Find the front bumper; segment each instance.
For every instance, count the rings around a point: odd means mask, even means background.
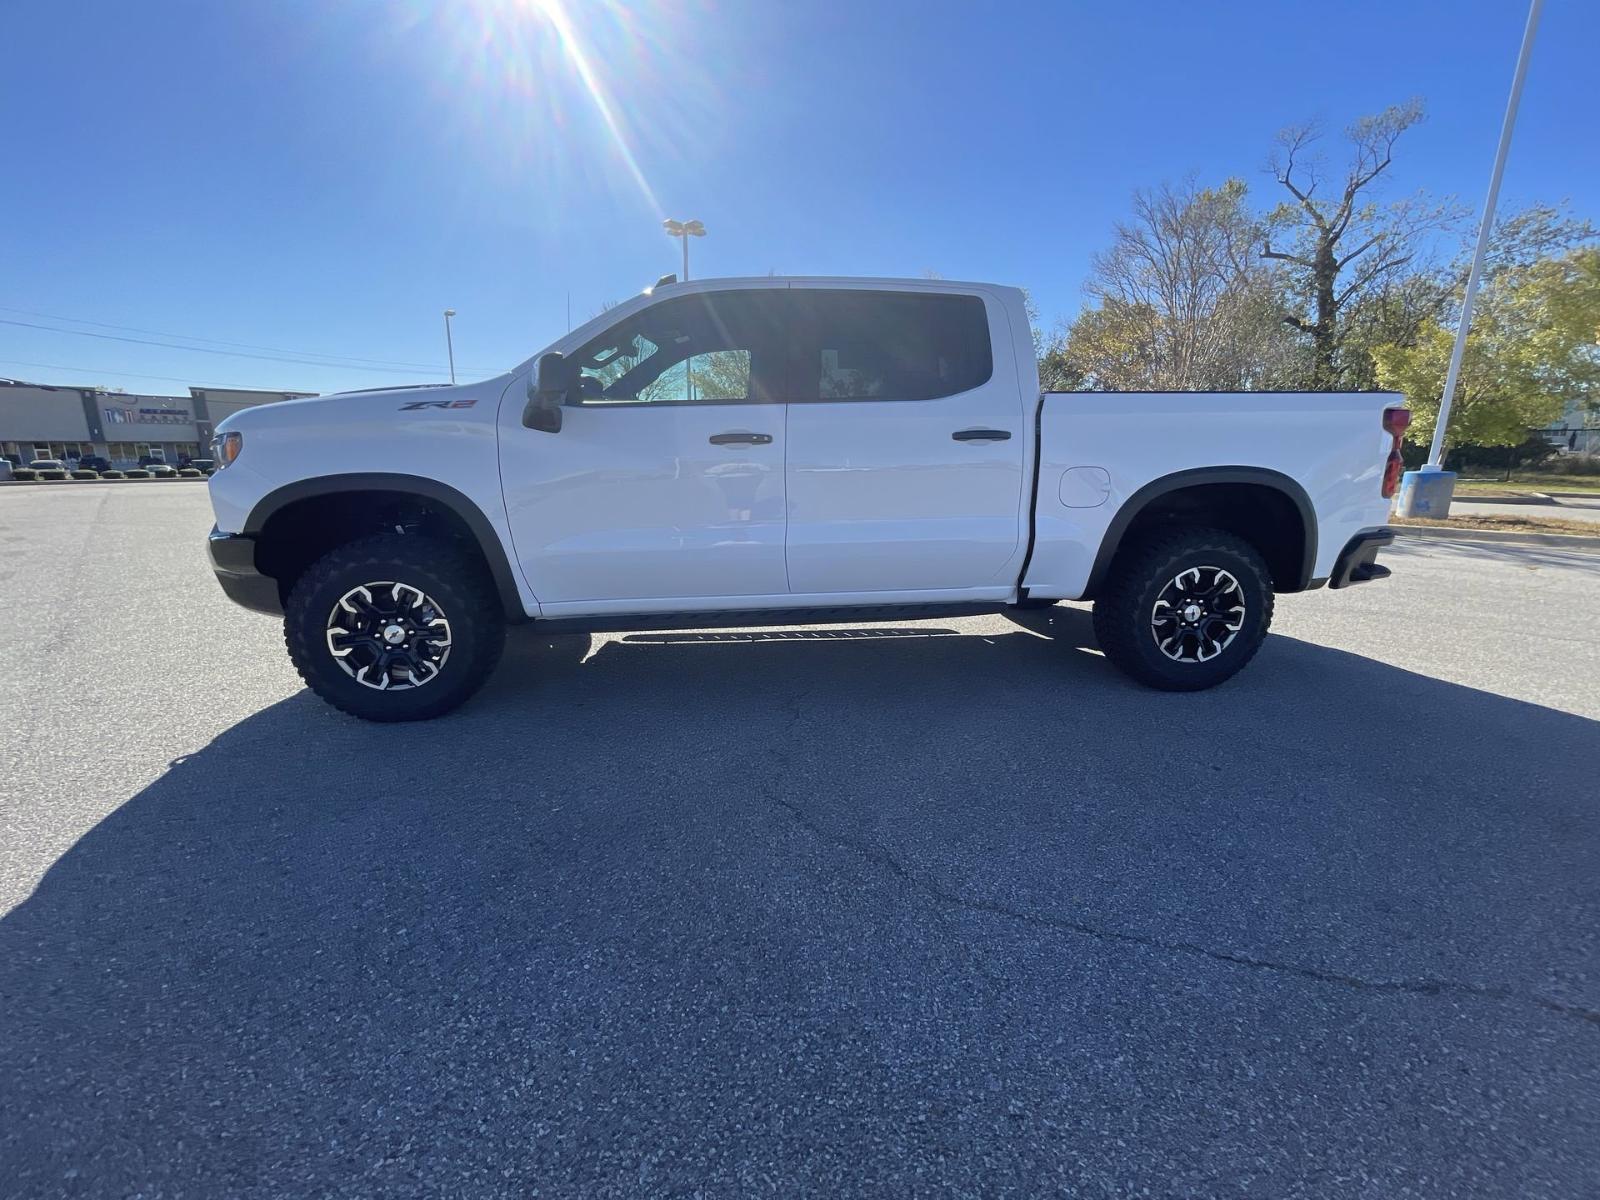
[[[208,536],[208,553],[216,577],[225,594],[236,603],[250,610],[280,617],[283,613],[277,580],[258,572],[255,561],[255,539],[247,535],[220,532],[215,526]]]
[[[1390,577],[1391,569],[1376,563],[1378,551],[1394,541],[1394,532],[1387,528],[1361,530],[1347,542],[1336,561],[1328,586],[1334,589]]]

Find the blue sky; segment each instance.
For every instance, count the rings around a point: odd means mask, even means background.
[[[678,268],[678,247],[659,229],[662,216],[703,219],[710,235],[692,244],[693,274],[937,274],[1028,285],[1048,324],[1077,312],[1088,262],[1137,188],[1192,173],[1208,183],[1238,174],[1263,203],[1276,198],[1262,165],[1276,129],[1312,117],[1328,123],[1330,153],[1351,118],[1418,94],[1429,119],[1402,142],[1392,185],[1481,202],[1526,9],[1521,2],[1192,4],[698,0],[567,0],[554,22],[531,0],[277,0],[220,4],[151,2],[8,5],[3,22],[10,50],[0,84],[6,182],[0,189],[0,310],[0,330],[0,376],[160,393],[208,383],[326,391],[443,378],[442,308],[455,307],[456,360],[465,378],[509,367],[565,329],[569,293],[575,323]],[[1551,0],[1544,13],[1501,204],[1569,198],[1578,214],[1600,218],[1594,47],[1600,44],[1600,4]],[[155,341],[250,344],[255,359],[80,336],[28,324]],[[272,357],[383,361],[401,366],[271,361]]]

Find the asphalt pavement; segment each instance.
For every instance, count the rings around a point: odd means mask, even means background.
[[[1390,582],[1281,598],[1274,636],[1242,677],[1207,694],[1161,695],[1128,683],[1095,652],[1085,609],[899,625],[546,639],[518,630],[492,684],[459,713],[423,726],[368,726],[327,709],[298,686],[274,621],[229,606],[204,566],[205,491],[189,484],[0,490],[0,645],[8,676],[0,710],[0,1187],[5,1196],[888,1196],[1571,1197],[1600,1195],[1600,557],[1538,547],[1404,542],[1386,553]]]

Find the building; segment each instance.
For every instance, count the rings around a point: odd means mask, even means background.
[[[1600,411],[1591,411],[1584,400],[1573,399],[1569,402],[1561,420],[1540,431],[1558,449],[1580,454],[1600,454]]]
[[[70,460],[90,455],[104,456],[117,468],[136,466],[152,460],[173,464],[206,454],[216,424],[244,407],[309,396],[315,393],[207,388],[189,388],[189,396],[134,395],[91,388],[74,388],[0,379],[0,454],[21,465],[38,458]]]

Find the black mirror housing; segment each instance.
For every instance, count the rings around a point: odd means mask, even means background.
[[[579,383],[577,369],[560,352],[551,352],[540,356],[528,384],[528,402],[523,415],[523,423],[526,427],[552,433],[560,431],[563,422],[562,405],[577,402]]]

